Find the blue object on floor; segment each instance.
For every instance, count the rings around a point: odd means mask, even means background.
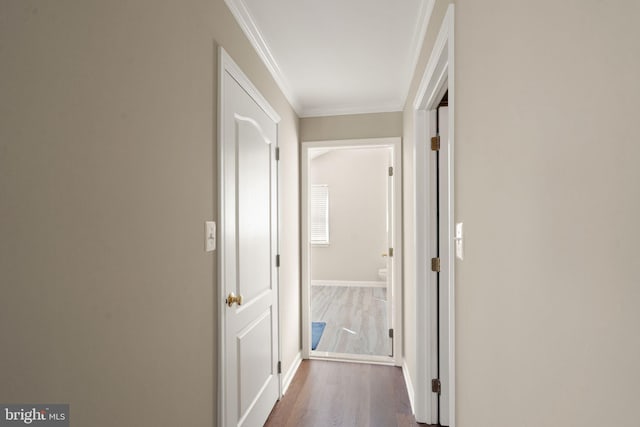
[[[315,351],[317,347],[322,336],[324,330],[326,326],[326,322],[312,322],[312,345],[311,349]]]

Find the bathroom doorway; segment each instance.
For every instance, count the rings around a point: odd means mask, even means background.
[[[395,198],[400,194],[399,143],[398,138],[304,143],[303,150],[303,313],[305,320],[304,357],[394,364],[399,347],[399,311],[396,306],[399,299],[399,259],[401,250],[399,236],[399,201]]]

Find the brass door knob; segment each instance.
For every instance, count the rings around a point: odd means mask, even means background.
[[[381,254],[382,257],[386,257],[389,255],[386,253]]]
[[[240,295],[236,296],[232,291],[224,302],[230,307],[235,303],[238,305],[242,305],[243,299],[242,295]]]

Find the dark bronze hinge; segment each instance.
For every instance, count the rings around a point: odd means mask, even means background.
[[[431,270],[434,272],[440,272],[440,258],[432,258],[431,261]]]
[[[389,329],[388,334],[389,332],[389,338],[394,338],[394,331],[393,329]]]
[[[388,173],[391,178],[394,174],[394,170],[393,167],[389,167],[388,172]]]
[[[275,157],[276,161],[279,161],[280,159],[280,149],[281,148],[277,147],[275,149]]]
[[[438,379],[432,379],[432,392],[440,394],[441,392],[441,381]]]
[[[389,248],[389,249],[388,253],[389,257],[393,257],[394,255],[394,250],[393,248]]]
[[[276,255],[276,267],[280,267],[280,255],[278,255],[280,254]]]
[[[440,150],[440,137],[439,135],[431,138],[431,149],[432,151],[436,151]]]
[[[281,361],[278,361],[277,366],[277,373],[280,374],[282,373]]]

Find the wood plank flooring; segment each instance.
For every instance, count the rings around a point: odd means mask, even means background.
[[[416,422],[412,414],[401,368],[388,366],[348,363],[314,360],[304,360],[301,365],[284,397],[276,404],[265,425],[269,427],[394,427],[427,426]]]
[[[374,287],[323,286],[312,286],[311,293],[311,307],[312,321],[322,321],[327,323],[325,329],[316,351],[365,355],[389,356],[391,352],[391,340],[388,335],[387,304],[386,288]]]

